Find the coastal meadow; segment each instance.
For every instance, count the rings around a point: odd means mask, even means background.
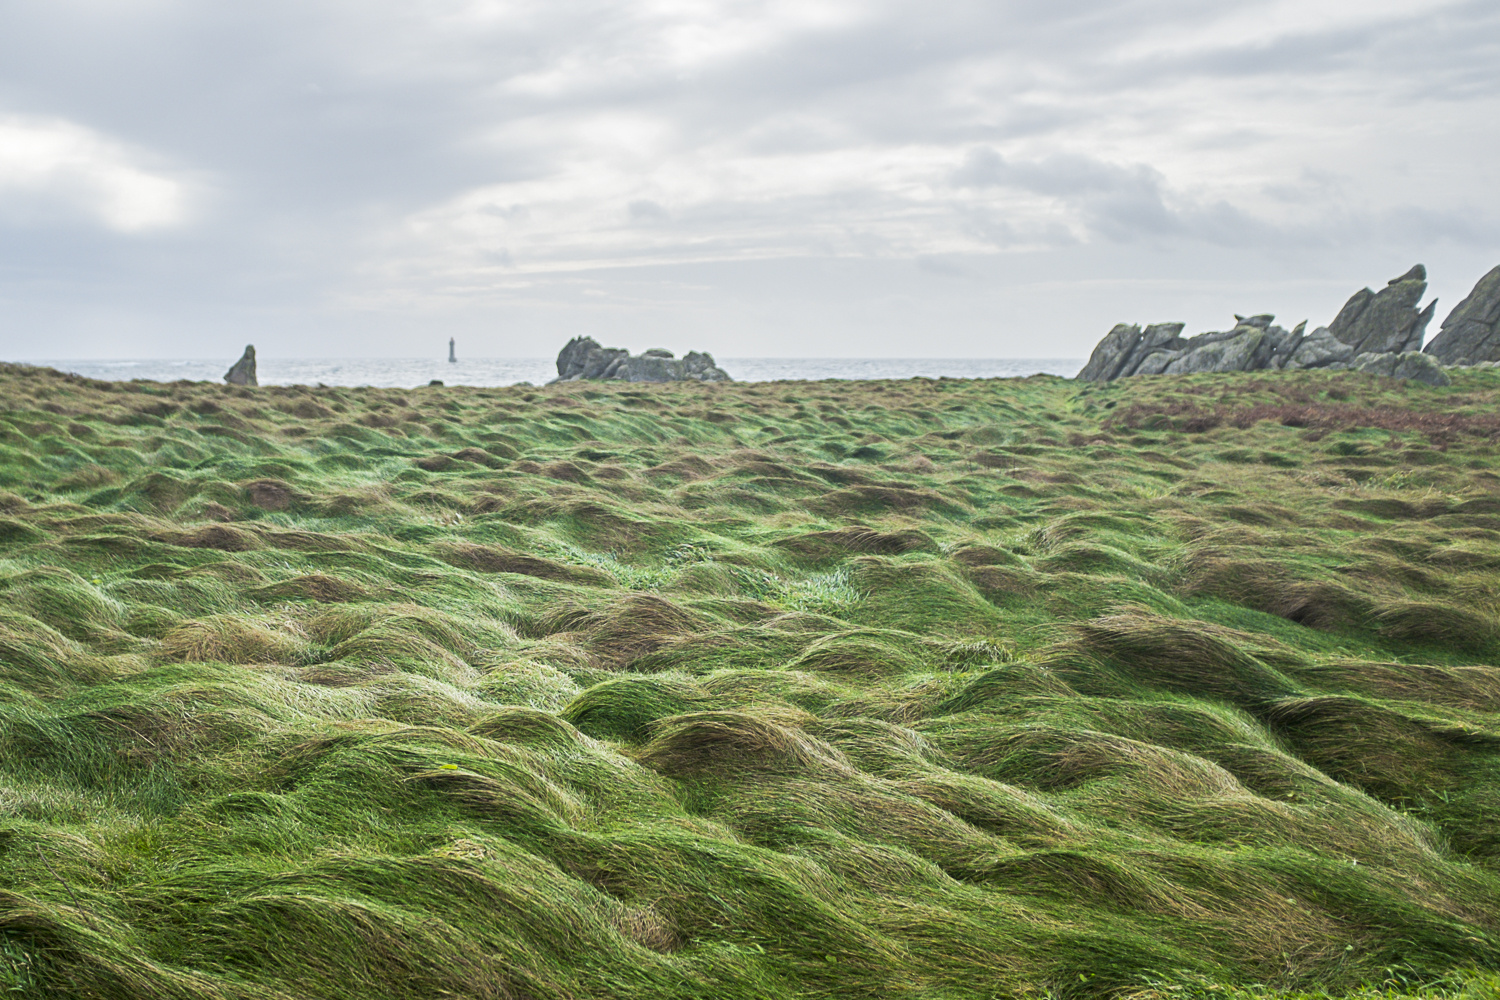
[[[101,381],[7,364],[0,380],[0,993],[45,998],[268,1000],[690,998],[1444,997],[1488,1000],[1500,989],[1500,369],[1454,369],[1446,388],[1349,371],[1235,372],[1089,383],[1048,376],[1011,379],[360,388]]]

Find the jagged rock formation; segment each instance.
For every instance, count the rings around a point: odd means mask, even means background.
[[[1446,365],[1470,365],[1486,362],[1500,361],[1500,265],[1480,279],[1472,291],[1443,321],[1440,331],[1426,347],[1424,351]]]
[[[1319,327],[1302,339],[1291,353],[1283,367],[1290,369],[1319,368],[1345,368],[1356,356],[1355,348],[1337,339],[1327,327]]]
[[[1405,274],[1392,280],[1377,294],[1367,287],[1351,297],[1328,328],[1336,339],[1353,347],[1356,355],[1367,353],[1405,353],[1421,350],[1425,330],[1436,309],[1436,299],[1420,312],[1416,307],[1427,287],[1425,266],[1417,264]]]
[[[230,384],[245,386],[257,386],[256,361],[255,349],[253,345],[247,345],[243,355],[229,370],[223,377],[226,382]]]
[[[705,352],[691,351],[681,359],[676,359],[671,352],[661,349],[651,349],[633,357],[624,349],[602,347],[590,337],[578,337],[568,342],[559,354],[557,360],[558,377],[550,383],[584,380],[615,380],[633,382],[664,382],[692,380],[710,382],[734,381],[725,371],[717,367],[712,356]]]
[[[1350,298],[1331,325],[1305,333],[1305,321],[1289,331],[1273,324],[1274,315],[1235,316],[1236,325],[1228,331],[1210,332],[1186,339],[1180,336],[1184,324],[1172,323],[1147,326],[1117,325],[1097,346],[1078,379],[1101,382],[1134,375],[1319,368],[1363,370],[1442,385],[1450,384],[1440,367],[1419,352],[1425,329],[1435,310],[1435,300],[1424,311],[1414,308],[1427,288],[1425,268],[1419,264],[1377,293],[1365,288]],[[1497,267],[1493,296],[1494,310],[1482,315],[1495,315],[1500,324],[1500,271]],[[1500,358],[1500,337],[1495,337],[1496,356]]]
[[[1099,382],[1139,374],[1166,374],[1211,371],[1232,371],[1284,367],[1287,360],[1302,343],[1305,323],[1289,331],[1271,324],[1275,316],[1262,314],[1250,317],[1236,316],[1236,326],[1228,331],[1207,333],[1188,339],[1181,338],[1182,323],[1156,324],[1142,330],[1139,326],[1117,325],[1099,345],[1078,378]],[[1345,360],[1352,359],[1354,353],[1350,350]]]

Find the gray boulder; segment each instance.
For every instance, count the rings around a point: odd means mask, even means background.
[[[698,351],[690,351],[682,360],[683,370],[686,377],[704,381],[732,381],[731,377],[717,366],[711,354]]]
[[[1266,335],[1266,331],[1258,327],[1244,326],[1227,332],[1231,335],[1203,342],[1213,334],[1206,334],[1189,340],[1185,349],[1162,370],[1166,374],[1237,371],[1246,371]]]
[[[1283,367],[1301,341],[1305,323],[1290,331],[1273,324],[1274,315],[1261,314],[1250,317],[1236,316],[1236,326],[1228,331],[1208,332],[1189,339],[1181,338],[1182,323],[1159,324],[1146,327],[1119,325],[1099,344],[1090,360],[1078,377],[1085,380],[1102,381],[1134,375],[1251,370]]]
[[[1282,366],[1286,369],[1300,369],[1342,367],[1353,361],[1356,353],[1353,347],[1335,338],[1327,327],[1320,327],[1302,337]]]
[[[1367,287],[1350,298],[1328,328],[1334,338],[1354,348],[1355,355],[1367,353],[1404,353],[1421,350],[1425,330],[1435,311],[1435,300],[1423,311],[1415,308],[1427,289],[1425,268],[1419,263],[1403,275],[1390,281],[1378,294]]]
[[[1289,331],[1279,326],[1268,326],[1264,337],[1249,365],[1251,370],[1270,369],[1279,369],[1285,367],[1292,354],[1304,338],[1305,320]]]
[[[243,386],[258,386],[255,349],[253,345],[247,345],[242,356],[229,370],[223,377],[226,383]]]
[[[1369,374],[1392,377],[1401,356],[1390,352],[1370,352],[1358,355],[1349,367],[1354,370]]]
[[[1472,291],[1444,320],[1438,333],[1424,350],[1444,364],[1455,365],[1463,363],[1474,364],[1481,362],[1500,361],[1500,265],[1480,279]]]
[[[691,352],[682,359],[676,359],[671,352],[658,348],[650,349],[637,356],[632,356],[624,349],[602,347],[590,337],[578,337],[568,342],[559,354],[557,361],[558,376],[552,383],[582,380],[602,380],[637,382],[704,381],[708,382],[733,381],[728,374],[716,366],[711,355],[704,352]]]
[[[1102,382],[1134,374],[1158,373],[1161,369],[1158,365],[1165,365],[1186,343],[1179,337],[1184,325],[1179,323],[1149,325],[1144,331],[1137,325],[1119,324],[1097,345],[1089,361],[1077,377],[1082,380]],[[1139,371],[1142,365],[1149,362],[1152,371]],[[1153,357],[1164,359],[1159,362],[1152,361]]]
[[[1131,374],[1136,375],[1151,375],[1164,373],[1170,365],[1182,357],[1183,352],[1180,350],[1160,351],[1151,354],[1144,358]]]
[[[571,381],[581,379],[597,379],[605,377],[604,373],[619,359],[628,356],[628,352],[621,349],[602,347],[590,337],[577,337],[567,343],[559,354],[556,363],[558,378],[553,381]]]
[[[1187,343],[1180,335],[1184,325],[1180,323],[1165,323],[1146,326],[1138,343],[1122,369],[1125,374],[1151,373],[1140,371],[1144,365],[1149,369],[1159,369],[1180,353]]]
[[[575,337],[566,344],[557,357],[556,366],[559,378],[571,378],[582,372],[587,357],[590,353],[601,349],[599,344],[590,337]]]
[[[1084,381],[1107,382],[1121,376],[1121,369],[1139,346],[1142,332],[1138,325],[1117,324],[1096,346],[1089,360],[1076,377]]]
[[[1451,386],[1451,379],[1436,359],[1422,352],[1403,352],[1392,377],[1417,381],[1436,386]]]
[[[1375,352],[1358,355],[1351,365],[1352,369],[1361,372],[1417,381],[1436,386],[1446,386],[1451,384],[1451,379],[1443,370],[1441,364],[1430,355],[1420,352]]]

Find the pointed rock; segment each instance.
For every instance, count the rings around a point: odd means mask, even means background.
[[[1443,321],[1440,331],[1424,350],[1443,364],[1476,363],[1500,360],[1500,266],[1497,266],[1480,279],[1472,291]]]
[[[1415,308],[1427,289],[1425,268],[1419,263],[1403,275],[1392,280],[1378,294],[1367,287],[1350,298],[1328,329],[1337,340],[1354,348],[1355,355],[1367,353],[1401,353],[1420,350],[1426,326],[1433,313],[1434,304],[1420,312]]]
[[[1141,340],[1141,328],[1137,325],[1117,324],[1097,345],[1086,365],[1077,376],[1079,380],[1106,382],[1118,377],[1122,368]]]
[[[1410,270],[1400,277],[1392,279],[1388,282],[1388,286],[1392,285],[1396,285],[1403,282],[1412,281],[1425,283],[1427,280],[1427,274],[1424,265],[1419,263],[1413,266]]]
[[[247,345],[242,356],[229,370],[223,377],[226,383],[243,386],[258,386],[256,367],[256,357],[254,345]]]
[[[1350,362],[1355,358],[1355,352],[1353,348],[1334,337],[1327,327],[1319,327],[1301,339],[1283,367],[1287,369],[1321,368]]]

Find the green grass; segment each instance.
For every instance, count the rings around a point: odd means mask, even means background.
[[[1342,372],[1158,377],[1094,386],[1059,379],[384,389],[105,383],[19,366],[0,370],[0,993],[49,998],[776,998],[1491,999],[1500,984],[1500,372],[1461,371],[1444,390]]]

